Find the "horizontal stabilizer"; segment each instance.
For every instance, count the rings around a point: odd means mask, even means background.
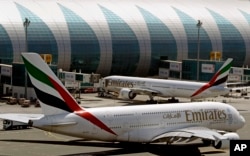
[[[43,114],[21,114],[9,113],[7,114],[0,114],[0,118],[6,120],[16,121],[24,123],[27,123],[28,124],[30,120],[38,120],[44,116]]]

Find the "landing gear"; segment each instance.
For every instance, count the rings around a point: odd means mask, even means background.
[[[112,98],[117,97],[108,91],[106,91],[102,88],[98,88],[98,97],[103,97]]]
[[[103,88],[99,87],[98,89],[97,87],[98,96],[101,97],[105,97],[106,92],[105,91]]]
[[[155,100],[154,100],[153,96],[154,97],[153,95],[149,95],[150,100],[147,100],[146,103],[149,104],[156,104],[159,102]],[[179,103],[179,99],[175,99],[173,96],[172,98],[167,100],[167,103]]]
[[[179,101],[179,100],[174,98],[173,96],[171,99],[168,99],[169,104],[170,103],[178,103]]]
[[[208,140],[202,139],[203,145],[205,146],[209,146],[214,143],[210,140]]]
[[[155,100],[147,100],[146,103],[149,104],[157,104],[157,101]]]
[[[149,95],[150,100],[147,100],[146,103],[149,104],[157,104],[157,101],[153,99],[153,95]]]

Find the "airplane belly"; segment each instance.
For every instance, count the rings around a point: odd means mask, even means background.
[[[138,129],[130,131],[126,134],[128,134],[128,141],[131,142],[137,142],[148,143],[152,141],[152,137],[153,138],[159,134],[160,132],[161,134],[160,129],[158,130],[154,128],[147,128],[145,129]]]
[[[51,118],[48,118],[48,116],[45,116],[39,120],[36,120],[32,121],[32,126],[37,128],[40,129],[51,132],[52,130],[51,121],[52,123]]]
[[[180,86],[172,85],[170,88],[165,90],[164,92],[166,97],[179,97],[190,98],[191,94],[192,96],[192,91],[185,86]]]
[[[94,125],[87,120],[82,120],[82,118],[72,113],[71,115],[49,116],[47,116],[39,120],[33,122],[33,127],[34,127],[51,132],[67,135],[75,137],[83,138],[87,139],[90,138],[94,138],[97,140],[114,140],[115,137],[112,137],[113,134],[108,135],[103,133],[107,133],[98,127]]]
[[[124,132],[126,133],[121,133],[121,134],[117,136],[116,140],[118,141],[129,142],[148,142],[147,135],[142,135],[142,131],[140,130],[131,130],[133,131]]]
[[[146,131],[147,130],[133,130],[135,131],[130,131],[128,135],[128,141],[131,142],[149,142],[148,136],[149,137]]]
[[[116,135],[110,133],[102,129],[96,125],[91,123],[87,120],[84,120],[80,119],[78,124],[76,128],[78,130],[77,133],[79,134],[78,137],[89,139],[88,138],[99,140],[108,141],[114,141],[116,139]]]

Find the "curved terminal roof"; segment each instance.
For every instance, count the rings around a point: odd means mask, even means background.
[[[150,75],[158,73],[158,67],[160,56],[166,56],[171,60],[193,59],[197,59],[198,43],[198,32],[199,30],[200,48],[200,59],[209,59],[209,53],[212,51],[222,51],[223,60],[230,57],[234,58],[234,66],[250,65],[250,25],[250,2],[239,0],[210,0],[208,1],[200,0],[95,0],[0,0],[0,63],[7,63],[20,61],[20,52],[27,51],[42,53],[49,53],[53,55],[53,62],[58,64],[58,67],[67,70],[80,70],[83,72],[93,72],[100,73],[104,75],[114,74],[131,75]],[[23,24],[25,17],[29,19],[30,23],[27,28],[27,50],[26,49],[26,30]],[[202,25],[199,29],[196,25],[198,20],[202,21]]]

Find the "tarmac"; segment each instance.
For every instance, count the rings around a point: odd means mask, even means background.
[[[205,147],[198,141],[191,144],[190,143],[185,145],[181,144],[167,145],[163,143],[145,145],[147,144],[121,143],[114,143],[86,140],[47,132],[34,128],[19,130],[2,130],[2,121],[0,121],[0,156],[11,156],[15,155],[26,156],[55,156],[59,155],[64,156],[103,156],[109,155],[132,156],[158,156],[156,155],[179,156],[184,154],[190,156],[229,156],[229,150],[216,149],[213,147]],[[110,106],[133,105],[143,105],[148,98],[147,96],[137,96],[134,101],[126,101],[115,99],[97,97],[97,93],[93,93],[89,94],[81,94],[81,106],[86,107],[99,107]],[[250,140],[250,99],[240,98],[233,98],[219,97],[217,98],[205,99],[208,101],[214,101],[227,103],[235,107],[244,117],[246,121],[245,126],[237,132],[242,140]],[[32,106],[24,108],[19,105],[7,105],[4,101],[0,103],[0,113],[42,113],[41,108]],[[155,99],[163,103],[167,99],[156,97]],[[178,99],[182,102],[191,102],[187,99]]]

